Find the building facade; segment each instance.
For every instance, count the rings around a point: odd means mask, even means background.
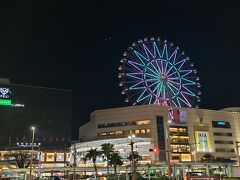
[[[32,139],[32,132],[30,128],[32,126],[36,126],[34,143],[41,143],[41,149],[56,150],[63,149],[69,146],[70,142],[71,132],[72,110],[72,91],[68,90],[46,88],[12,84],[7,82],[5,83],[0,83],[0,148],[3,149],[14,147],[20,144],[30,143]]]
[[[146,142],[144,149],[140,149],[141,145],[135,145],[134,148],[143,156],[145,161],[150,161],[155,164],[166,162],[169,156],[171,162],[198,162],[202,160],[203,156],[207,153],[212,154],[215,158],[236,159],[237,157],[235,141],[240,141],[240,114],[238,108],[229,108],[217,111],[213,110],[189,108],[181,108],[152,105],[145,105],[143,106],[136,106],[102,110],[98,110],[92,113],[90,121],[79,129],[79,136],[81,143],[76,144],[76,149],[80,156],[83,156],[90,147],[100,148],[100,144],[107,142],[114,144],[126,144],[121,146],[116,146],[116,150],[128,153],[130,153],[129,148],[127,145],[127,137],[132,134],[135,134],[136,138],[135,142]],[[158,148],[157,153],[149,152],[149,148]],[[119,139],[122,139],[125,143],[118,143]]]

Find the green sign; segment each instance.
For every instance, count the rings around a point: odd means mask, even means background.
[[[8,99],[0,99],[0,105],[8,106],[12,106],[12,101]]]

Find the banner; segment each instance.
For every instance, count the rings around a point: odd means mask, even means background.
[[[210,152],[211,150],[211,146],[210,135],[208,131],[195,131],[195,136],[196,148],[198,152]]]
[[[186,111],[179,109],[172,108],[168,109],[168,115],[169,119],[173,121],[173,123],[178,124],[186,124],[187,120],[187,118]]]

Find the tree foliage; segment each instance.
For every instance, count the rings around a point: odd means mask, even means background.
[[[136,163],[141,160],[142,160],[142,157],[137,153],[139,152],[133,152],[133,160],[132,159],[132,153],[129,154],[128,159],[129,161],[134,161],[132,162]]]
[[[118,167],[116,166],[120,166],[123,165],[123,161],[121,156],[120,156],[118,152],[113,152],[111,155],[109,164],[114,167],[114,171],[116,175],[117,173],[116,168]]]
[[[92,160],[92,162],[93,162],[96,175],[97,175],[97,168],[96,163],[97,157],[100,157],[102,153],[101,152],[96,149],[98,148],[92,149],[92,148],[88,151],[87,152],[87,153],[85,157],[90,160]]]
[[[19,151],[10,152],[4,155],[4,158],[9,161],[9,163],[16,165],[19,168],[28,168],[30,164],[31,160],[31,152],[24,150],[26,151],[22,150],[17,150]],[[37,157],[37,155],[35,152],[33,155],[33,161],[35,161]]]
[[[110,158],[114,152],[114,145],[109,143],[104,143],[106,144],[102,144],[101,147],[101,152],[105,161],[107,161],[107,174],[109,174],[109,164]]]
[[[205,162],[214,162],[215,161],[215,157],[211,154],[209,153],[205,153],[207,154],[203,155],[202,161]]]

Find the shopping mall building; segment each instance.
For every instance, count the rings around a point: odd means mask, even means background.
[[[108,143],[112,143],[117,150],[126,162],[130,152],[130,148],[128,136],[135,133],[134,146],[134,151],[137,151],[143,158],[142,163],[146,163],[159,164],[166,163],[169,154],[171,163],[194,163],[201,161],[203,157],[206,153],[210,153],[216,158],[218,157],[228,159],[237,160],[236,146],[235,142],[240,140],[240,108],[228,108],[220,110],[214,110],[190,108],[181,108],[152,105],[145,105],[141,106],[133,106],[129,107],[99,110],[92,112],[90,122],[79,128],[79,134],[80,142],[74,145],[77,152],[77,163],[79,167],[83,165],[81,159],[90,148],[98,148],[100,151],[101,144]],[[153,148],[157,148],[157,152],[148,152]],[[96,162],[100,165],[104,162],[100,159]],[[87,164],[91,164],[90,160]]]

